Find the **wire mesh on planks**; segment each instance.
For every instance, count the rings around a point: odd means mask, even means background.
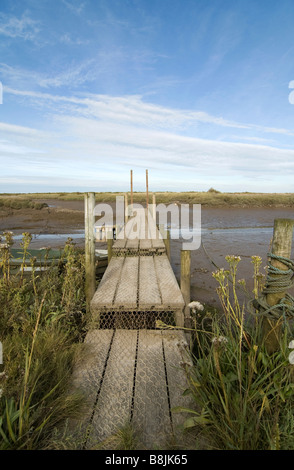
[[[158,311],[154,310],[147,311],[129,310],[128,311],[102,310],[96,318],[95,321],[95,327],[101,329],[156,329],[160,321],[167,325],[172,326],[176,326],[175,312],[171,310]]]
[[[182,313],[184,305],[183,297],[167,257],[164,253],[160,256],[138,256],[112,257],[108,267],[91,302],[91,312],[97,328],[117,328],[136,329],[140,328],[155,329],[157,320],[172,325],[179,325],[179,319]]]
[[[85,391],[88,399],[89,409],[85,414],[82,429],[83,440],[82,444],[84,449],[107,448],[112,449],[116,438],[126,427],[130,426],[135,433],[137,449],[151,449],[157,446],[164,449],[173,439],[180,443],[181,435],[181,428],[184,419],[183,415],[173,413],[173,408],[180,405],[187,407],[191,406],[189,397],[182,395],[187,386],[186,368],[191,366],[186,339],[182,331],[126,330],[117,330],[94,330],[89,332],[86,338],[85,343],[87,353],[82,362],[77,365],[74,375],[75,379],[75,386]]]

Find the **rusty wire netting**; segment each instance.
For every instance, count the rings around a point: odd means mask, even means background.
[[[186,386],[186,367],[190,366],[187,354],[187,344],[183,331],[135,330],[94,330],[89,333],[86,340],[87,353],[74,372],[75,384],[83,389],[87,396],[89,407],[83,423],[80,445],[87,449],[102,448],[111,448],[118,433],[130,425],[135,432],[139,448],[153,448],[157,446],[165,447],[174,439],[179,439],[180,426],[183,421],[183,417],[173,413],[173,408],[180,405],[189,406],[189,398],[181,396]]]

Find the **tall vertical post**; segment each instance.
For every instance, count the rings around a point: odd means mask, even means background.
[[[107,244],[108,260],[108,264],[109,264],[112,257],[112,250],[113,242],[113,238],[108,238],[107,240]]]
[[[166,233],[166,237],[165,240],[164,240],[167,253],[167,254],[169,261],[171,261],[171,257],[170,240],[170,231],[167,227]]]
[[[131,208],[133,208],[133,170],[130,170],[130,178],[131,194]]]
[[[156,224],[156,196],[153,192],[152,197],[152,214],[153,218],[155,221]]]
[[[85,221],[85,284],[86,302],[87,312],[91,311],[90,310],[90,302],[95,292],[96,288],[95,265],[95,236],[94,231],[95,217],[94,213],[95,205],[95,193],[90,192],[84,194]]]
[[[148,171],[146,168],[146,207],[148,211],[149,199],[149,195],[148,180]]]
[[[124,209],[125,217],[125,225],[128,221],[129,216],[128,207],[128,195],[129,194],[125,193],[125,211]]]
[[[272,254],[290,259],[291,255],[294,220],[290,219],[275,219],[272,246]],[[272,320],[266,317],[263,321],[262,330],[264,342],[267,350],[269,354],[275,351],[279,348],[279,341],[281,337],[282,327],[282,318],[276,320]],[[285,296],[286,292],[275,292],[266,294],[266,300],[268,305],[271,306],[277,305],[284,296]],[[281,260],[272,259],[270,264],[282,271],[285,271],[289,269]]]
[[[190,315],[190,310],[188,306],[190,302],[190,298],[191,274],[191,250],[181,250],[181,267],[180,288],[185,302],[184,313],[184,319],[188,318]]]

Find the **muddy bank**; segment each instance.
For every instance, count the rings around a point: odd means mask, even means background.
[[[82,201],[61,201],[47,199],[49,200],[39,200],[37,201],[47,203],[47,207],[38,210],[26,208],[20,209],[1,208],[0,215],[0,231],[8,230],[12,231],[16,234],[20,234],[25,231],[28,231],[35,234],[61,234],[85,229],[84,228],[84,206]]]
[[[263,260],[262,268],[263,272],[271,242],[273,231],[273,226],[275,218],[294,218],[294,209],[284,208],[211,208],[203,207],[201,213],[202,244],[200,248],[191,252],[191,298],[215,306],[219,305],[216,289],[217,285],[212,275],[212,271],[222,267],[227,268],[225,255],[238,255],[242,258],[238,268],[238,278],[246,280],[249,289],[252,289],[253,283],[252,279],[253,271],[251,260],[251,255],[260,255]],[[84,201],[41,200],[37,200],[45,203],[49,206],[40,210],[26,209],[19,210],[3,209],[0,214],[0,232],[7,230],[12,230],[16,236],[25,231],[31,232],[34,236],[31,247],[38,248],[45,246],[56,248],[63,247],[67,236],[74,235],[74,242],[79,246],[84,246]],[[171,263],[178,281],[180,278],[180,252],[182,244],[179,240],[171,239]],[[97,243],[97,248],[105,249],[105,243]],[[240,291],[240,298],[247,299]],[[17,240],[15,246],[19,245],[19,240]]]

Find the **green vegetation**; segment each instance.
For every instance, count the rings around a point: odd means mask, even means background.
[[[43,202],[34,201],[27,197],[23,198],[15,197],[0,197],[0,210],[1,208],[18,209],[35,209],[39,210],[43,208],[43,207],[47,207],[47,204]]]
[[[4,232],[0,241],[0,327],[4,364],[0,366],[0,450],[13,449],[33,450],[38,449],[78,449],[80,444],[65,427],[68,420],[82,418],[86,398],[77,391],[70,391],[71,376],[75,362],[83,351],[83,341],[89,324],[85,309],[84,280],[84,254],[73,246],[71,238],[67,242],[58,264],[47,266],[49,254],[44,256],[43,267],[48,267],[42,274],[35,269],[35,258],[30,259],[31,273],[25,271],[31,236],[28,232],[23,234],[20,271],[12,275],[10,262],[13,239],[11,232]],[[241,305],[238,298],[238,289],[246,289],[245,281],[236,279],[240,257],[227,256],[228,269],[220,269],[212,274],[218,285],[217,291],[223,307],[222,313],[206,309],[198,302],[191,303],[191,311],[194,324],[191,330],[193,342],[193,365],[186,364],[189,387],[185,393],[191,397],[194,404],[185,423],[187,434],[187,445],[191,450],[191,437],[196,436],[193,444],[195,448],[230,450],[294,450],[294,365],[289,355],[293,344],[293,326],[285,321],[279,349],[272,354],[268,353],[262,339],[262,318],[258,315],[248,315],[245,305]],[[97,445],[97,449],[136,449],[138,439],[131,426],[127,426]],[[257,298],[264,286],[264,276],[260,273],[261,259],[252,255],[254,279],[253,297]],[[178,407],[174,412],[188,412]]]
[[[210,207],[224,207],[228,206],[243,207],[293,207],[294,203],[294,193],[252,193],[248,192],[236,193],[223,193],[211,187],[208,191],[204,192],[188,191],[190,192],[156,192],[156,204],[163,203],[167,204],[172,203],[182,203],[199,204]],[[28,207],[30,203],[35,208],[41,208],[43,203],[38,202],[38,200],[46,199],[75,200],[84,200],[84,193],[76,192],[71,193],[45,193],[0,195],[0,208],[4,205],[17,208]],[[96,202],[115,202],[115,198],[119,195],[124,196],[123,192],[96,192]],[[146,194],[142,192],[134,192],[134,202],[141,203],[145,203],[146,199]],[[149,202],[152,203],[152,197],[150,192],[149,198]]]
[[[287,322],[280,341],[280,349],[272,354],[268,353],[262,340],[262,319],[259,315],[249,316],[245,321],[245,306],[240,305],[238,298],[238,287],[245,287],[244,280],[237,280],[237,266],[241,258],[230,256],[225,258],[229,265],[227,270],[221,269],[212,274],[218,283],[218,293],[223,306],[223,317],[207,312],[199,302],[192,303],[192,314],[194,318],[193,336],[195,341],[194,358],[194,366],[187,369],[189,380],[189,388],[186,393],[192,396],[195,402],[195,409],[190,411],[190,416],[186,422],[186,429],[195,428],[198,433],[196,441],[203,438],[207,448],[225,450],[294,450],[294,420],[293,416],[294,396],[294,366],[289,361],[289,344],[293,337],[293,330]],[[261,261],[259,257],[253,256],[255,282],[254,287],[254,297],[258,296],[263,284],[259,269]]]
[[[20,258],[22,262],[19,273],[12,275],[10,267],[10,248],[13,242],[11,232],[5,232],[0,243],[0,337],[3,347],[3,363],[0,368],[0,450],[21,449],[25,450],[67,448],[69,436],[60,435],[59,426],[69,419],[81,416],[84,397],[78,392],[69,393],[69,385],[74,364],[81,351],[86,324],[84,289],[84,255],[75,249],[70,238],[66,243],[63,254],[58,264],[41,273],[35,269],[35,259],[29,260],[32,271],[28,274],[25,269],[27,263],[26,259],[31,238],[30,233],[24,233]],[[46,268],[46,255],[42,266]]]

